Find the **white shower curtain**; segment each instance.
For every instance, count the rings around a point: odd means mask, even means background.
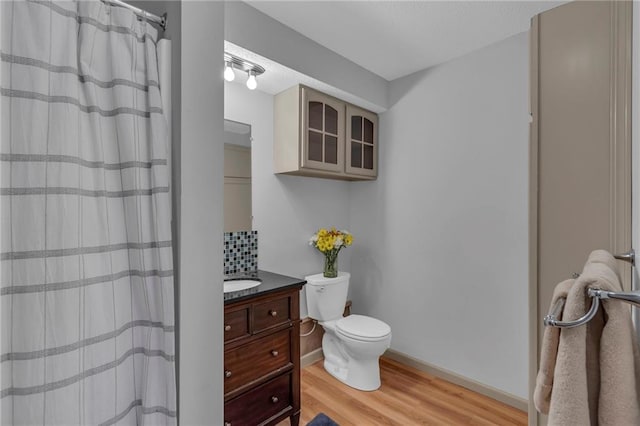
[[[1,423],[9,425],[137,424],[160,425],[176,423],[173,278],[169,186],[167,123],[163,114],[156,53],[157,31],[149,24],[138,20],[132,12],[96,1],[2,1],[0,86],[2,107],[0,162],[0,213]]]

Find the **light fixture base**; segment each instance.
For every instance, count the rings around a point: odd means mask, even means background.
[[[262,66],[238,57],[229,53],[224,52],[224,60],[234,68],[248,73],[251,71],[256,77],[262,74],[266,71]]]

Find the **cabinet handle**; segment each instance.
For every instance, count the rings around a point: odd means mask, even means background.
[[[232,373],[231,371],[227,370],[225,370],[225,377],[227,378],[231,377]]]
[[[279,402],[279,398],[276,396],[272,396],[271,399],[272,403],[274,403],[274,404]]]
[[[272,317],[276,317],[277,315],[277,311],[273,310],[272,309],[269,313]]]
[[[271,353],[272,356],[274,357],[278,356],[279,352],[276,350],[272,350]]]
[[[232,325],[225,325],[224,330],[226,331],[230,331],[232,327],[230,326]]]
[[[231,426],[233,425],[229,422],[225,422],[224,425],[225,426]]]

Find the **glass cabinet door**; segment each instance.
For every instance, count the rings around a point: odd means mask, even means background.
[[[377,176],[378,124],[378,119],[376,114],[356,107],[348,104],[346,111],[347,115],[346,120],[346,164],[345,171],[350,174],[354,174],[368,176]]]
[[[340,101],[307,88],[302,87],[302,113],[303,117],[301,163],[302,167],[339,172],[343,170],[344,154],[344,125],[345,105]]]

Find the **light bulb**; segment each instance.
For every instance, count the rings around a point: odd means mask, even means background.
[[[224,79],[229,82],[233,81],[235,77],[235,75],[234,71],[229,62],[227,62],[225,67],[224,74]]]
[[[249,90],[253,90],[257,88],[257,81],[255,76],[252,71],[249,71],[249,76],[247,80],[246,85]]]

